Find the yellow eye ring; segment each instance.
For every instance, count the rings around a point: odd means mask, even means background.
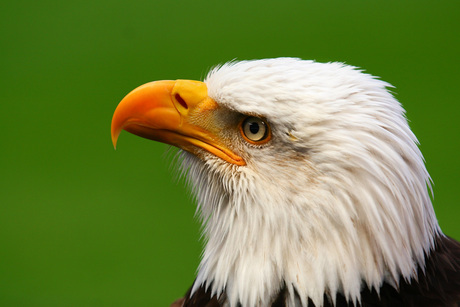
[[[248,116],[242,120],[239,126],[240,132],[244,139],[248,142],[255,145],[259,145],[264,144],[271,139],[271,132],[270,127],[266,121],[260,118],[252,116]]]

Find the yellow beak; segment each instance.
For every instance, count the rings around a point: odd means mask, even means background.
[[[243,158],[234,153],[226,146],[219,139],[211,130],[218,131],[219,127],[213,124],[211,128],[205,119],[210,116],[209,112],[215,111],[218,107],[217,103],[207,95],[207,86],[203,82],[187,80],[178,80],[174,81],[158,81],[145,84],[133,90],[120,102],[113,115],[111,129],[112,141],[115,148],[122,129],[139,136],[173,145],[200,156],[200,150],[205,150],[230,163],[241,166],[246,164]]]

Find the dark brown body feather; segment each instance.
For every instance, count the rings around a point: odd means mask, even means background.
[[[460,307],[460,243],[448,237],[438,237],[435,244],[435,248],[426,258],[426,264],[424,269],[418,268],[418,279],[410,281],[400,280],[399,288],[397,290],[385,282],[378,293],[375,289],[371,290],[366,288],[361,291],[361,303],[356,306],[371,307]],[[219,297],[213,296],[202,286],[191,295],[191,288],[187,293],[183,299],[175,302],[171,307],[222,307],[226,300],[225,293]],[[271,307],[282,307],[286,306],[287,289],[282,286],[271,304]],[[350,307],[355,306],[352,302],[347,302],[343,295],[337,294],[335,307]],[[325,295],[325,302],[324,307],[333,307],[330,298]],[[308,306],[314,306],[310,299]]]

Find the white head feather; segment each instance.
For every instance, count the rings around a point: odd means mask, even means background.
[[[414,135],[410,129],[401,106],[386,88],[390,85],[352,67],[339,63],[320,63],[288,58],[227,63],[212,70],[205,79],[210,97],[223,107],[241,113],[260,116],[268,121],[272,130],[272,140],[264,146],[256,146],[236,141],[235,152],[245,158],[247,165],[243,167],[231,165],[209,154],[205,162],[186,152],[182,153],[182,166],[195,193],[207,243],[204,250],[195,287],[205,284],[218,294],[226,291],[229,306],[266,306],[284,284],[289,292],[289,306],[306,306],[309,297],[316,306],[322,306],[325,293],[333,300],[338,292],[353,302],[360,301],[360,292],[363,287],[379,289],[383,282],[397,285],[401,277],[407,280],[414,279],[418,266],[424,266],[424,256],[433,246],[434,237],[441,233],[432,207],[428,190],[430,180]]]

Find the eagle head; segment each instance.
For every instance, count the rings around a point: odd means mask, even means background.
[[[338,292],[349,301],[360,302],[360,291],[365,287],[378,290],[384,282],[397,287],[400,279],[409,280],[416,278],[417,267],[424,265],[425,255],[434,247],[434,238],[441,233],[430,200],[430,179],[414,135],[410,130],[402,106],[388,91],[388,84],[351,66],[340,63],[320,63],[292,58],[278,58],[226,63],[211,70],[203,82],[184,80],[151,82],[138,88],[126,96],[116,109],[112,123],[112,137],[115,144],[122,129],[143,137],[163,142],[179,147],[179,167],[195,195],[206,243],[193,290],[203,286],[217,296],[226,295],[229,306],[268,306],[283,286],[288,291],[287,306],[306,306],[309,299],[317,306],[323,305],[325,294],[333,303]]]

